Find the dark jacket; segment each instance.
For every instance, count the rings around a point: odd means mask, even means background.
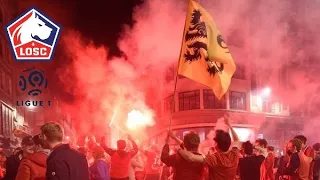
[[[192,163],[188,162],[184,159],[178,154],[169,155],[169,145],[167,144],[166,143],[162,150],[161,157],[161,161],[168,166],[171,167],[175,168],[175,171],[174,180],[202,180],[204,176],[204,172],[205,168],[204,164],[200,163]],[[195,152],[193,152],[193,154],[200,155],[199,153]]]
[[[7,158],[6,165],[6,173],[3,179],[4,180],[15,180],[18,170],[18,169],[21,161],[19,157],[21,154],[22,156],[22,151],[20,151],[14,155],[11,155],[11,156]]]
[[[246,157],[240,159],[239,161],[240,179],[243,180],[260,180],[260,168],[262,163],[264,162],[265,158],[263,155],[255,156],[257,155],[254,155]]]
[[[47,160],[47,164],[46,177],[47,180],[89,180],[89,176],[88,165],[87,160],[85,156],[79,152],[71,148],[70,148],[69,144],[62,144],[64,145],[60,145],[53,150],[49,156]]]
[[[286,168],[290,158],[289,157],[288,155],[284,155],[279,158],[278,168],[276,174],[276,179],[280,179],[278,178],[277,177],[285,175],[284,174],[284,172]]]

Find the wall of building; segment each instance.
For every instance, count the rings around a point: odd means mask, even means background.
[[[160,143],[164,138],[169,126],[169,120],[172,119],[171,124],[173,130],[177,132],[179,136],[183,137],[183,133],[189,130],[194,130],[200,134],[202,139],[216,126],[217,120],[227,113],[231,114],[231,123],[239,130],[240,136],[244,137],[248,136],[248,132],[252,132],[248,140],[251,140],[259,137],[263,137],[269,140],[270,144],[280,149],[282,143],[289,138],[291,138],[295,135],[302,132],[303,128],[302,118],[295,118],[290,116],[290,108],[286,105],[282,103],[281,99],[272,93],[272,87],[268,87],[268,85],[259,74],[256,69],[254,69],[243,60],[241,65],[237,65],[237,70],[233,77],[228,91],[221,100],[217,100],[212,92],[209,88],[187,78],[179,77],[177,84],[176,95],[172,95],[174,84],[174,67],[169,70],[170,76],[165,77],[170,83],[165,90],[167,92],[163,101],[161,113],[158,113],[157,126],[150,131],[156,138],[151,138],[153,143]],[[279,75],[279,83],[274,86],[281,86],[280,79],[284,79]],[[173,114],[171,119],[171,111],[174,106]],[[174,104],[173,106],[172,99],[174,97]]]
[[[10,46],[9,46],[4,28],[0,28],[0,124],[1,122],[0,134],[9,137],[13,137],[12,131],[14,128],[16,123],[14,121],[16,113],[14,106],[15,88],[14,83],[15,85],[14,75],[15,77],[14,70],[14,63],[11,52]],[[12,9],[10,2],[5,0],[0,0],[0,26],[3,27],[11,20],[15,13],[14,9]]]

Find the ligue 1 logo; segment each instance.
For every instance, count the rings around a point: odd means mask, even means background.
[[[34,8],[18,17],[15,21],[9,24],[6,29],[11,45],[16,61],[50,61],[52,57],[59,35],[61,27],[55,23],[38,10]]]

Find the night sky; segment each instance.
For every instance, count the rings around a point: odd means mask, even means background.
[[[44,0],[22,0],[24,1],[17,0],[17,4],[19,8],[17,13],[20,14],[32,7],[36,7],[47,15],[56,22],[62,25],[62,37],[64,32],[69,29],[74,29],[80,32],[85,37],[93,41],[98,45],[106,45],[110,50],[111,55],[120,55],[120,53],[116,46],[116,43],[123,24],[127,24],[132,25],[132,15],[134,7],[143,2],[143,0]],[[15,7],[17,5],[11,4]]]
[[[116,46],[116,41],[118,37],[121,30],[123,24],[132,24],[132,12],[134,7],[142,1],[140,0],[92,0],[96,3],[90,3],[86,0],[82,0],[75,3],[75,13],[77,16],[74,23],[76,29],[80,30],[84,35],[90,39],[94,40],[95,43],[100,44],[104,44],[111,48],[110,50],[113,55],[119,55],[119,51]]]
[[[26,0],[22,1],[18,0],[16,4],[12,4],[13,7],[18,7],[18,11],[16,16],[26,11],[31,7],[35,7],[47,15],[62,26],[61,37],[63,33],[71,29],[80,32],[82,36],[88,40],[92,41],[97,45],[106,45],[109,49],[109,56],[120,56],[121,53],[117,46],[117,40],[124,24],[133,25],[132,16],[134,7],[143,2],[142,0],[65,0]],[[52,82],[50,87],[52,96],[58,97],[62,101],[71,103],[74,99],[73,95],[65,92],[63,86],[58,77],[58,69],[64,68],[67,64],[71,62],[63,57],[63,48],[58,44],[54,56],[53,61],[48,63],[42,63],[44,64],[49,81]]]

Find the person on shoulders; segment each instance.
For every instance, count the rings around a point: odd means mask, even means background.
[[[169,147],[168,142],[168,138],[167,138],[165,146],[163,148],[161,155],[161,161],[169,167],[173,167],[175,170],[174,178],[172,179],[179,180],[202,180],[204,176],[204,173],[205,167],[203,163],[199,163],[189,162],[183,158],[178,154],[169,155],[170,150]],[[180,146],[186,149],[186,151],[187,151],[196,155],[201,155],[198,151],[199,146],[200,142],[200,138],[198,134],[194,132],[188,132],[184,137],[183,141],[182,141],[177,137],[170,131],[169,130],[168,136],[175,140]]]
[[[203,163],[208,166],[209,170],[209,176],[210,180],[234,180],[236,177],[238,166],[240,154],[239,149],[240,142],[238,137],[236,133],[232,127],[229,122],[228,116],[225,116],[225,123],[231,131],[234,142],[234,146],[231,148],[232,141],[229,133],[222,130],[217,130],[214,139],[216,152],[212,154],[206,155],[197,155],[182,149],[178,151],[181,156],[185,159],[190,162],[196,162]]]

